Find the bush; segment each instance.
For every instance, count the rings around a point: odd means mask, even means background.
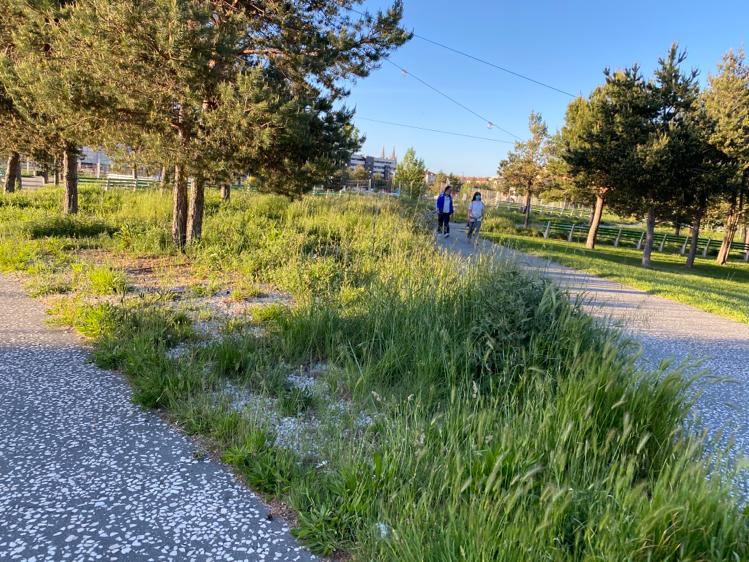
[[[124,294],[127,290],[127,284],[125,274],[121,271],[112,268],[108,266],[93,266],[88,271],[88,280],[91,292],[96,295],[119,294]]]
[[[58,237],[77,238],[94,237],[104,234],[113,235],[118,229],[101,220],[75,216],[49,216],[42,220],[33,222],[28,227],[29,236],[33,239],[49,237]]]

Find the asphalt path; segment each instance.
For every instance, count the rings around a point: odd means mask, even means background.
[[[132,404],[129,385],[120,375],[99,369],[88,361],[88,353],[74,333],[47,326],[42,304],[27,297],[18,282],[9,276],[0,276],[0,559],[33,561],[48,560],[209,560],[308,561],[317,559],[296,543],[282,520],[268,517],[268,508],[221,464],[198,453],[194,443],[156,415]]]

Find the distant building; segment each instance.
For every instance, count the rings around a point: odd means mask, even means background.
[[[468,176],[461,176],[461,180],[464,184],[470,182],[476,184],[480,183],[490,185],[495,181],[495,178],[490,177]]]
[[[370,177],[380,175],[384,181],[390,181],[394,177],[397,164],[397,160],[393,157],[387,158],[368,156],[359,154],[355,154],[351,158],[349,165],[350,170],[361,166],[369,173]]]
[[[106,175],[108,173],[111,166],[111,159],[102,150],[98,150],[88,147],[83,147],[79,160],[81,169],[86,170],[97,175],[97,177],[102,174]]]
[[[431,187],[434,183],[436,178],[436,174],[428,170],[427,171],[424,180],[426,185]]]

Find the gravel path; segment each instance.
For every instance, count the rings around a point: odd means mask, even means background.
[[[128,384],[118,375],[99,369],[87,361],[87,352],[73,334],[46,326],[42,305],[25,296],[18,282],[0,275],[0,560],[198,560],[307,561],[316,559],[294,541],[282,520],[267,520],[268,509],[217,462],[209,459],[198,460],[193,443],[155,415],[131,404]]]
[[[732,458],[749,458],[749,325],[740,323],[564,266],[543,258],[537,257],[482,241],[475,246],[467,242],[462,225],[456,225],[450,238],[439,237],[439,245],[467,257],[480,252],[496,253],[519,264],[524,268],[548,277],[575,297],[583,298],[587,309],[594,315],[607,319],[630,335],[642,348],[641,363],[647,367],[655,367],[662,361],[673,360],[677,363],[698,361],[699,365],[686,371],[702,375],[694,386],[701,394],[695,405],[695,413],[701,426],[726,443],[733,439]],[[743,472],[737,483],[741,496],[749,499],[749,472]]]

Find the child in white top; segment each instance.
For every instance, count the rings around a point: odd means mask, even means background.
[[[468,213],[468,231],[467,236],[469,239],[478,234],[484,214],[485,206],[481,200],[481,196],[480,192],[476,192],[469,206]]]

